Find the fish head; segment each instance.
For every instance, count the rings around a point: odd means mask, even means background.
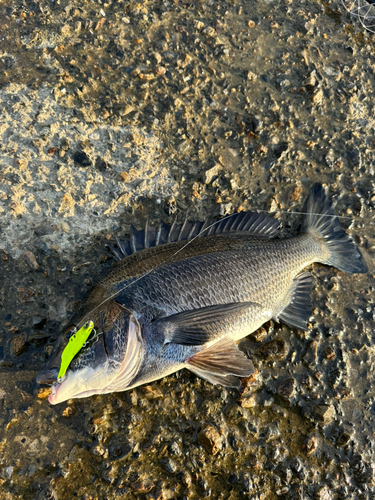
[[[65,374],[61,379],[57,377],[61,362],[61,355],[69,339],[69,333],[77,330],[81,326],[67,328],[56,344],[47,363],[36,379],[38,383],[47,383],[52,384],[51,393],[48,399],[51,404],[57,404],[72,398],[82,398],[97,394],[102,394],[125,390],[138,373],[143,356],[141,328],[137,319],[131,312],[114,302],[108,305],[101,315],[95,313],[94,329],[87,342],[70,363]]]

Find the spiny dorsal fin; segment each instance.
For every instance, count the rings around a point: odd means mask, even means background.
[[[249,212],[232,213],[229,217],[216,221],[211,219],[201,222],[191,222],[186,220],[181,224],[177,224],[175,219],[171,225],[161,221],[158,226],[153,226],[146,222],[145,230],[138,230],[131,224],[130,240],[121,240],[116,237],[117,248],[111,245],[110,248],[116,259],[120,260],[129,255],[143,249],[179,241],[187,241],[197,237],[203,237],[220,234],[239,232],[258,238],[272,238],[278,234],[279,222],[276,220],[262,213]]]

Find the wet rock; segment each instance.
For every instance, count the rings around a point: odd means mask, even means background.
[[[279,144],[274,147],[274,153],[276,157],[276,158],[280,158],[283,154],[285,152],[288,150],[288,143],[284,142]]]
[[[231,419],[238,418],[242,415],[242,412],[241,407],[236,404],[231,404],[226,410],[225,412],[227,416]]]
[[[333,388],[337,387],[342,377],[342,371],[338,368],[334,368],[336,369],[333,369],[328,373],[327,378],[328,384]]]
[[[246,408],[251,408],[256,406],[257,405],[256,396],[253,394],[249,394],[251,395],[243,395],[239,400],[241,407]]]
[[[76,151],[73,156],[73,159],[76,165],[76,166],[87,167],[92,165],[92,163],[90,159],[86,153],[82,151]]]
[[[177,466],[176,462],[172,459],[168,457],[168,458],[161,460],[161,462],[163,466],[166,471],[172,473],[176,472],[177,468]]]
[[[8,367],[8,368],[12,366],[13,364],[14,363],[9,360],[2,359],[0,362],[0,367]]]
[[[35,500],[58,500],[58,496],[56,491],[50,484],[36,495]]]
[[[323,486],[316,492],[315,497],[316,500],[332,500],[333,497],[331,492],[327,486]]]
[[[336,358],[336,354],[334,350],[331,346],[328,346],[325,350],[325,355],[328,360],[334,360]]]
[[[356,480],[360,483],[366,483],[370,482],[374,480],[374,469],[372,465],[373,464],[369,464],[362,459],[360,455],[354,457],[353,463],[354,475]]]
[[[117,461],[121,460],[128,456],[132,451],[132,447],[129,444],[125,443],[119,443],[121,444],[116,444],[112,445],[109,449],[109,454],[111,458]]]
[[[12,351],[15,356],[19,355],[25,350],[26,346],[27,337],[26,333],[21,333],[23,334],[18,335],[12,339]]]
[[[132,490],[138,492],[147,493],[151,491],[154,487],[155,486],[153,482],[151,480],[147,479],[143,479],[135,482],[132,482],[131,485]]]
[[[63,221],[61,222],[61,226],[62,230],[66,233],[69,233],[70,232],[70,228],[69,224],[65,221]]]
[[[52,251],[49,247],[44,241],[40,240],[36,240],[34,246],[35,244],[35,248],[41,251],[46,255],[48,256],[51,255]]]
[[[200,444],[203,445],[206,451],[215,455],[219,452],[222,446],[222,439],[218,431],[215,427],[208,425],[200,431],[198,438]]]
[[[258,370],[255,369],[255,372],[251,375],[250,376],[245,378],[241,378],[241,381],[244,392],[246,392],[247,389],[252,388],[260,384],[260,379]]]
[[[5,475],[6,477],[10,479],[13,473],[14,468],[13,466],[9,466],[4,469]]]
[[[314,435],[307,437],[307,439],[305,445],[307,453],[307,454],[311,454],[315,452],[318,446],[318,438]]]
[[[25,250],[24,253],[27,263],[29,264],[32,269],[37,270],[39,267],[39,265],[34,254],[30,251],[29,250]]]
[[[156,386],[150,385],[146,386],[141,387],[142,395],[146,397],[148,399],[154,399],[163,397],[164,395],[160,388]]]
[[[274,404],[273,403],[272,408],[273,413],[274,413],[284,418],[287,418],[289,414],[287,410],[276,404]]]
[[[271,441],[280,437],[281,435],[281,431],[278,420],[277,421],[273,423],[268,425],[264,430],[264,435],[267,441]]]
[[[53,234],[54,230],[52,226],[40,226],[34,230],[35,234],[40,237],[41,236],[50,235],[48,234]]]
[[[329,423],[335,418],[336,414],[336,413],[335,409],[333,405],[327,405],[323,404],[321,405],[315,405],[314,408],[314,413],[324,424],[328,424]]]
[[[103,172],[107,169],[108,165],[107,164],[101,157],[97,157],[96,161],[95,162],[95,168],[101,172]]]
[[[164,212],[169,216],[175,215],[177,211],[176,199],[175,201],[174,197],[169,197],[168,199],[167,197],[164,207]]]
[[[242,484],[245,492],[250,492],[253,490],[254,486],[251,476],[249,473],[245,472],[242,477]]]
[[[284,359],[287,355],[289,351],[289,346],[285,340],[281,339],[275,339],[262,345],[258,350],[259,355],[267,361],[271,361]]]
[[[40,388],[38,391],[38,399],[47,399],[51,392],[51,388],[49,387],[45,388]]]
[[[352,438],[354,433],[354,429],[346,424],[342,430],[336,442],[338,446],[346,446]]]
[[[219,210],[220,215],[223,216],[227,215],[231,213],[233,209],[233,205],[230,201],[229,203],[220,203]]]
[[[37,316],[33,316],[32,319],[31,323],[33,327],[38,329],[43,328],[43,327],[46,323],[47,319],[36,315]]]
[[[299,480],[304,480],[308,473],[307,468],[303,461],[298,457],[294,457],[290,462],[290,467],[292,471],[296,476]]]
[[[315,423],[318,422],[325,424],[329,424],[336,416],[336,412],[333,405],[323,404],[319,405],[307,404],[301,404],[302,408],[302,415],[309,420]]]
[[[118,178],[124,182],[128,182],[130,180],[130,176],[128,172],[124,171],[121,173],[120,173]]]
[[[324,98],[324,94],[322,89],[318,88],[314,93],[312,99],[313,103],[318,105],[322,103]]]
[[[308,345],[306,352],[302,359],[307,365],[311,366],[317,363],[317,356],[319,343],[315,340],[311,340]]]
[[[66,418],[68,418],[72,416],[76,412],[76,408],[71,406],[67,406],[63,411],[62,416]]]
[[[267,329],[263,327],[260,328],[251,334],[249,338],[250,338],[256,342],[260,342],[266,337],[270,334],[269,333]]]
[[[170,449],[171,453],[172,453],[177,456],[179,456],[183,453],[182,452],[181,444],[176,441],[175,440],[172,444],[171,442]]]
[[[116,479],[118,475],[118,471],[116,466],[112,465],[107,470],[103,472],[102,477],[104,480],[110,484],[112,484]]]
[[[352,165],[350,166],[359,167],[361,164],[361,159],[360,152],[355,148],[349,148],[347,152],[347,156],[350,164]]]
[[[205,171],[203,180],[205,184],[210,184],[214,179],[216,177],[219,175],[219,172],[221,168],[218,164],[213,167]]]
[[[295,395],[295,387],[296,383],[295,379],[291,377],[281,382],[278,386],[277,391],[280,397],[284,400],[288,402],[290,402],[291,398]]]
[[[303,193],[303,189],[299,186],[296,186],[294,189],[292,194],[290,198],[292,201],[296,201],[301,199]]]
[[[309,77],[305,79],[302,83],[302,85],[306,87],[313,88],[316,84],[316,73],[314,70]]]

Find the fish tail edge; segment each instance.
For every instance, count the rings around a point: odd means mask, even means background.
[[[306,202],[304,211],[306,214],[302,226],[302,231],[310,233],[324,243],[329,252],[329,256],[322,261],[322,263],[336,267],[337,269],[351,273],[366,273],[368,269],[367,265],[362,255],[357,246],[350,237],[342,228],[338,218],[335,213],[332,203],[321,184],[317,183],[312,186]]]

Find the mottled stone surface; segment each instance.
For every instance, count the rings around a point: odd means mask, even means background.
[[[321,499],[366,500],[374,499],[375,337],[374,305],[375,203],[374,158],[375,124],[373,105],[375,59],[373,37],[345,12],[339,0],[325,2],[225,0],[180,2],[160,0],[86,1],[16,0],[0,4],[0,483],[2,500],[55,498],[110,499],[166,499],[201,498],[269,500]],[[198,218],[250,209],[275,212],[282,224],[282,237],[298,232],[304,199],[313,181],[325,184],[345,228],[357,241],[370,267],[367,276],[351,276],[328,267],[311,266],[316,283],[312,296],[313,314],[305,333],[271,321],[240,345],[254,361],[257,376],[243,381],[244,393],[214,386],[184,371],[130,392],[97,396],[52,407],[34,382],[58,335],[96,279],[113,265],[107,245],[128,234],[131,222],[140,229],[146,220]],[[281,341],[288,347],[275,357],[267,347]],[[202,431],[211,428],[217,433],[207,437],[208,451],[202,443]]]

